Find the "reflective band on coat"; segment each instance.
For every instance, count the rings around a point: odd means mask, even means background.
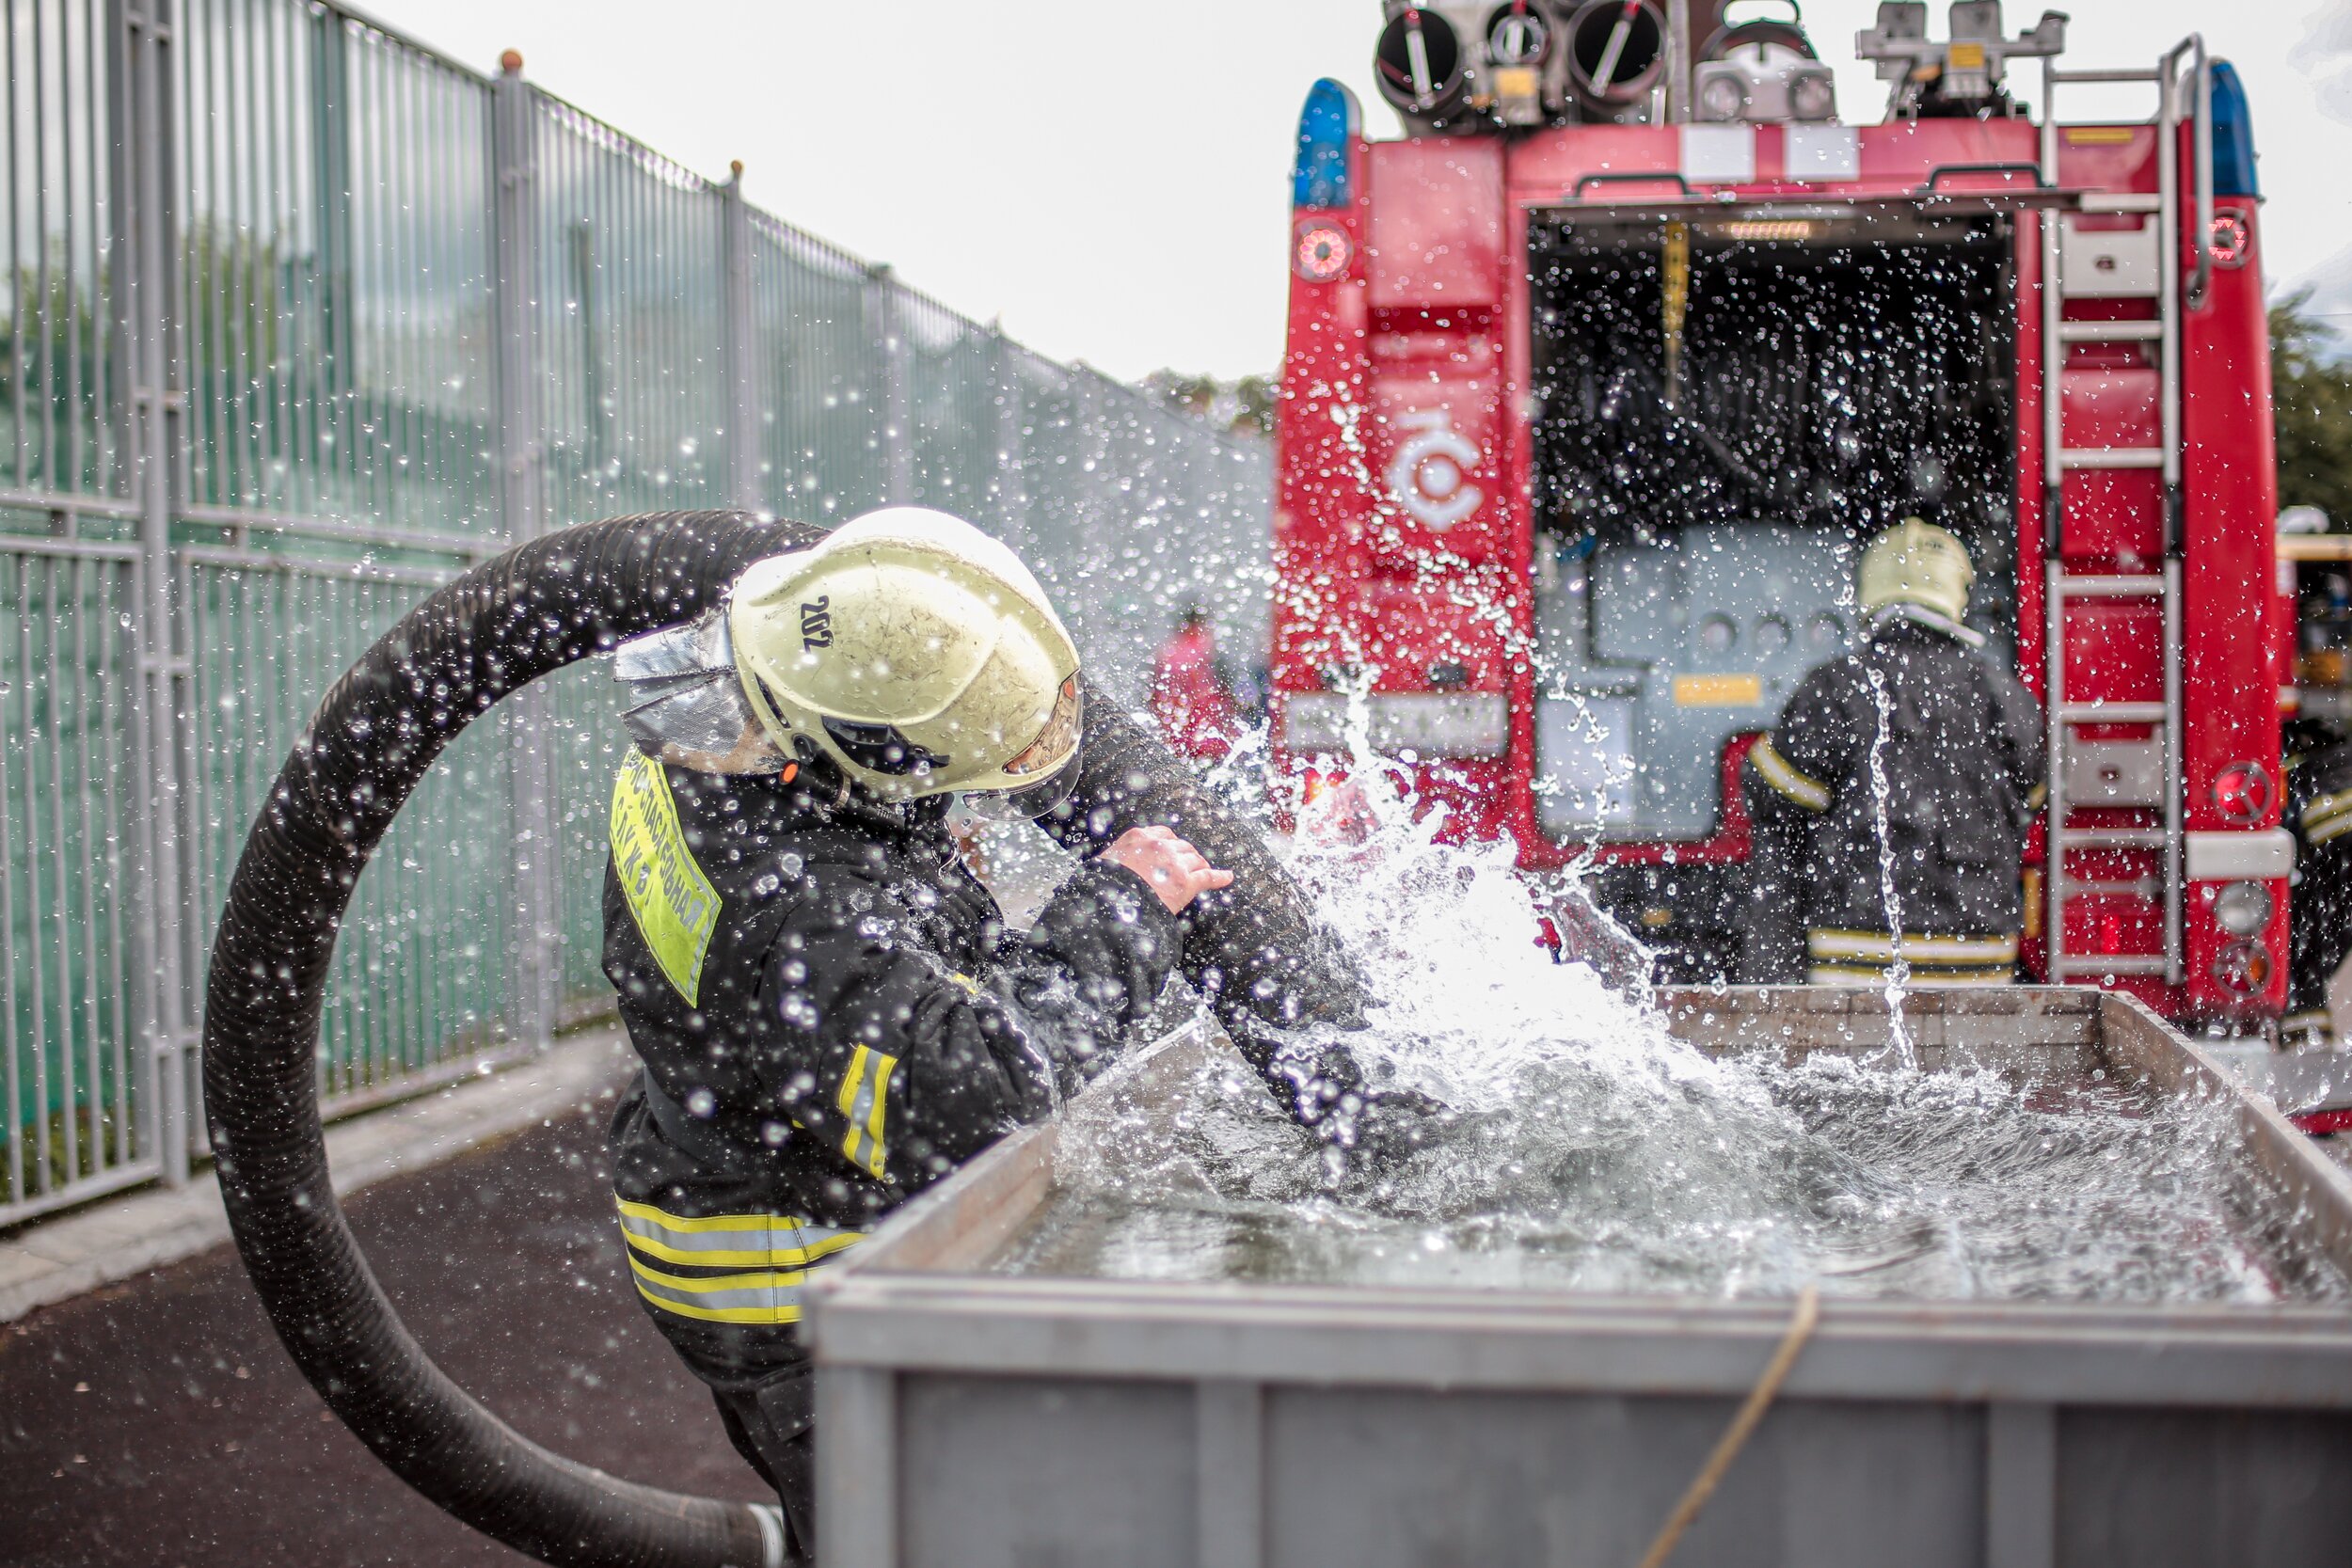
[[[841,1148],[851,1163],[879,1180],[884,1177],[885,1148],[884,1139],[888,1085],[899,1059],[862,1045],[856,1048],[836,1098],[836,1105],[850,1124]]]
[[[2316,797],[2303,808],[2301,821],[2308,836],[2314,846],[2327,843],[2352,832],[2352,790]]]
[[[632,1254],[629,1260],[640,1294],[658,1307],[681,1316],[710,1322],[753,1324],[787,1324],[799,1323],[803,1311],[801,1287],[807,1277],[805,1271],[770,1272],[698,1276],[673,1275],[656,1270]]]
[[[2018,955],[2018,939],[2014,936],[1980,937],[1940,937],[1906,932],[1900,941],[1900,957],[1915,965],[1968,967],[2014,964]],[[1815,959],[1831,961],[1859,959],[1890,964],[1898,956],[1895,937],[1890,933],[1816,928],[1808,930],[1808,956]]]
[[[615,782],[609,829],[613,868],[634,924],[665,975],[690,1006],[698,1006],[699,983],[722,906],[720,896],[686,845],[662,766],[633,750]]]
[[[727,1214],[691,1218],[672,1215],[646,1204],[617,1200],[622,1228],[630,1246],[653,1259],[678,1264],[716,1268],[801,1269],[860,1243],[866,1232],[819,1227],[795,1217],[771,1213]]]
[[[2003,986],[2015,984],[2013,967],[1946,971],[1911,970],[1906,983],[1915,986]],[[1881,986],[1895,978],[1891,970],[1861,965],[1814,965],[1808,971],[1809,983],[1818,986]]]
[[[1756,743],[1748,753],[1748,759],[1755,767],[1759,776],[1773,789],[1801,807],[1815,814],[1826,813],[1831,803],[1831,793],[1828,786],[1798,770],[1779,754],[1768,736]]]

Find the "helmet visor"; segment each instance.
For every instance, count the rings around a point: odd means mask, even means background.
[[[1034,742],[1004,766],[1006,785],[991,789],[969,788],[963,792],[964,803],[977,816],[995,820],[1034,820],[1051,814],[1070,798],[1080,770],[1083,700],[1077,675],[1073,673],[1060,688],[1054,709]]]
[[[1029,746],[1004,765],[1003,770],[1011,784],[1024,784],[1030,779],[1059,771],[1063,763],[1077,752],[1083,720],[1083,702],[1077,675],[1073,673],[1061,686],[1055,705],[1044,725]]]
[[[628,731],[646,754],[708,771],[764,773],[780,771],[787,762],[766,736],[736,670],[723,610],[715,610],[694,622],[647,634],[622,643],[614,655],[614,673],[626,689],[623,717]]]

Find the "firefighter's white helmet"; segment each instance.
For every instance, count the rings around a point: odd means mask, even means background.
[[[1966,549],[1951,531],[1912,516],[1880,535],[1866,550],[1859,571],[1858,594],[1862,610],[1867,615],[1898,602],[1921,606],[1953,622],[1964,621],[1975,573]]]
[[[1040,816],[1065,799],[1077,771],[1081,720],[1077,650],[1034,576],[1010,549],[958,517],[921,508],[895,507],[859,516],[807,550],[754,562],[733,584],[728,614],[735,660],[753,711],[771,741],[787,757],[819,752],[868,793],[894,801],[959,791],[976,807],[1009,816]]]

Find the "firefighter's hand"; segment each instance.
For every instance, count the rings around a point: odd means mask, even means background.
[[[1216,868],[1189,843],[1164,826],[1132,829],[1120,836],[1099,858],[1127,870],[1143,879],[1171,912],[1182,912],[1201,892],[1229,887],[1234,879],[1232,872]]]

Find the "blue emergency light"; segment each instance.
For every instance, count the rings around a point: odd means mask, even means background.
[[[2227,60],[2217,60],[2210,66],[2214,189],[2217,196],[2259,198],[2260,195],[2249,105],[2242,84],[2233,66]]]
[[[1327,208],[1347,206],[1352,200],[1350,153],[1360,128],[1360,110],[1355,96],[1342,84],[1327,77],[1317,81],[1307,97],[1300,118],[1294,182],[1294,205],[1300,208]]]

